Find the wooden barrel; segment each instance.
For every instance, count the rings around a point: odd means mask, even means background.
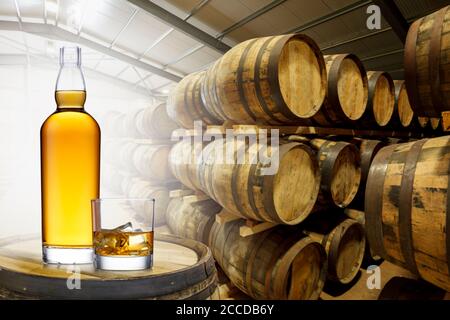
[[[443,300],[446,295],[446,291],[426,282],[418,280],[401,277],[393,277],[387,282],[378,296],[378,300]]]
[[[353,144],[341,141],[337,141],[320,139],[311,139],[310,144],[319,151],[317,155],[321,174],[320,193],[317,201],[316,208],[335,206],[343,208],[349,205],[353,200],[356,195],[359,188],[361,177],[361,160],[358,149]]]
[[[375,264],[379,265],[382,261],[383,259],[379,256],[373,253],[373,251],[370,247],[369,241],[368,240],[366,235],[366,241],[364,257],[363,262],[364,265],[368,265]],[[344,210],[344,214],[349,218],[355,220],[363,226],[366,231],[366,225],[365,212],[357,209],[351,208],[347,208]]]
[[[422,18],[414,22],[409,29],[406,41],[405,48],[404,63],[406,84],[408,91],[409,98],[416,114],[422,116],[435,117],[439,117],[443,111],[450,110],[450,43],[448,39],[450,31],[450,6],[446,6],[440,10]]]
[[[326,98],[323,105],[317,113],[313,116],[313,120],[321,126],[352,125],[363,116],[366,110],[368,99],[368,81],[366,72],[362,63],[354,54],[338,54],[336,55],[328,55],[324,56],[327,72],[328,85]]]
[[[260,156],[265,145],[257,143],[248,144],[242,139],[231,141],[218,139],[206,146],[203,151],[203,162],[198,163],[196,171],[202,190],[227,210],[239,216],[255,220],[286,224],[298,224],[308,216],[312,210],[319,191],[320,175],[314,153],[311,148],[303,144],[293,142],[267,147],[274,158],[264,165]],[[224,162],[222,157],[230,146],[234,151],[233,158]],[[269,167],[273,168],[272,172],[266,171]],[[246,156],[240,159],[239,155]]]
[[[129,198],[144,199],[155,199],[155,216],[154,225],[157,226],[163,225],[165,222],[165,216],[167,208],[169,201],[169,192],[167,188],[159,186],[153,186],[150,182],[137,178],[133,178],[130,183],[128,187],[128,191],[127,195]],[[146,215],[151,214],[152,210],[152,205],[150,202],[146,202],[134,201],[136,202],[131,202],[131,206],[134,210],[137,216],[142,216]]]
[[[223,208],[214,201],[210,199],[192,202],[188,197],[172,198],[167,208],[166,219],[167,224],[175,235],[185,238],[192,239],[208,244],[209,234],[212,226],[215,221],[216,214]]]
[[[273,124],[294,123],[313,116],[323,103],[326,91],[326,71],[324,61],[319,48],[311,38],[300,34],[285,35],[256,38],[240,43],[230,50],[207,71],[202,92],[204,101],[228,119],[242,124],[259,122]]]
[[[365,205],[367,233],[370,244],[375,253],[383,258],[408,269],[413,273],[443,289],[450,291],[450,233],[444,230],[450,230],[449,199],[449,193],[450,137],[445,136],[436,138],[420,140],[408,143],[388,146],[380,150],[374,159],[368,177],[366,189],[366,201]]]
[[[193,190],[202,190],[200,183],[198,180],[196,169],[199,160],[198,159],[201,155],[203,143],[193,143],[190,139],[183,140],[174,145],[171,150],[169,154],[169,166],[174,177],[175,177],[184,185],[189,188]]]
[[[135,122],[136,129],[139,134],[139,137],[144,138],[162,139],[166,139],[170,138],[173,131],[178,128],[177,122],[175,122],[168,116],[166,104],[162,103],[157,105],[148,107],[141,110],[136,116],[136,124]]]
[[[368,83],[368,102],[366,110],[361,118],[358,122],[358,126],[365,128],[371,128],[384,127],[388,125],[393,115],[395,103],[395,89],[393,80],[389,73],[380,71],[370,71],[367,73]]]
[[[132,157],[132,161],[134,166],[138,173],[149,180],[153,181],[157,181],[166,182],[174,179],[174,178],[169,167],[168,159],[171,148],[169,145],[162,145],[140,144],[134,151]]]
[[[395,90],[395,109],[393,117],[391,124],[393,128],[400,129],[410,128],[414,122],[414,113],[411,107],[405,85],[403,80],[394,80]]]
[[[361,178],[357,194],[351,204],[352,207],[364,210],[365,191],[367,179],[372,161],[375,156],[382,147],[386,146],[385,142],[378,140],[373,140],[357,138],[353,138],[350,142],[356,145],[359,151],[361,162]]]
[[[318,299],[324,284],[327,266],[325,250],[319,243],[304,235],[295,228],[283,226],[279,226],[258,234],[247,237],[241,237],[238,230],[246,221],[236,220],[223,224],[215,223],[211,230],[209,243],[214,257],[233,284],[254,299],[290,299],[295,300]]]
[[[342,218],[334,212],[324,212],[317,214],[300,226],[308,236],[322,244],[324,247],[328,257],[328,265],[327,278],[332,281],[344,284],[350,283],[357,275],[360,269],[364,257],[366,242],[365,234],[363,226],[355,220]]]
[[[16,298],[39,299],[183,299],[207,299],[216,291],[217,273],[210,249],[202,243],[192,240],[165,235],[156,235],[154,245],[154,265],[152,269],[140,271],[105,271],[95,270],[93,265],[77,265],[75,270],[80,271],[80,289],[69,290],[67,285],[68,279],[74,271],[74,265],[43,265],[42,260],[42,254],[41,243],[38,237],[20,237],[8,238],[0,240],[0,298]]]
[[[203,125],[221,124],[223,122],[221,118],[218,118],[216,114],[211,111],[208,105],[204,104],[201,95],[201,85],[205,76],[205,70],[187,75],[174,88],[169,95],[167,103],[167,112],[170,118],[182,127],[191,129],[194,128],[194,121],[198,120],[203,122]]]

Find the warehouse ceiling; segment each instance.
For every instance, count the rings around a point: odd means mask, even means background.
[[[357,54],[363,61],[368,70],[383,70],[391,72],[395,78],[403,78],[402,58],[403,54],[403,44],[390,25],[382,17],[380,30],[367,30],[366,23],[368,16],[366,10],[372,1],[338,0],[176,0],[155,0],[150,3],[146,0],[1,0],[0,5],[0,64],[55,63],[59,46],[71,42],[78,43],[83,49],[83,65],[91,72],[97,73],[154,96],[164,96],[177,81],[186,74],[205,68],[222,55],[228,47],[254,37],[293,32],[302,32],[312,37],[326,54],[349,52]],[[395,0],[396,4],[405,19],[410,22],[448,4],[449,0]]]

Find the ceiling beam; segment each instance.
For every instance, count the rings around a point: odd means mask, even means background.
[[[314,27],[334,19],[363,7],[372,3],[372,0],[361,0],[344,7],[334,11],[328,14],[308,22],[302,25],[289,30],[290,31],[284,32],[287,34],[294,33],[298,33]]]
[[[409,25],[407,21],[396,4],[394,0],[373,0],[372,2],[379,7],[382,14],[384,18],[389,24],[402,43],[405,44],[407,34],[409,27]]]
[[[217,38],[221,38],[226,35],[243,26],[264,14],[285,2],[287,1],[285,0],[275,0],[273,1],[267,5],[259,9],[251,14],[240,20],[235,23],[221,32],[217,37]]]
[[[146,0],[126,0],[143,10],[147,12],[156,18],[169,25],[178,31],[183,33],[205,45],[221,53],[224,53],[231,49],[231,47],[207,33],[192,25],[175,15],[150,1]]]
[[[48,38],[71,42],[80,44],[111,57],[160,76],[175,82],[179,82],[182,78],[183,75],[178,75],[168,71],[159,68],[117,51],[113,49],[82,37],[79,37],[78,35],[53,25],[46,24],[22,22],[22,30],[20,28],[16,22],[10,21],[0,21],[0,30],[23,31],[32,34]]]

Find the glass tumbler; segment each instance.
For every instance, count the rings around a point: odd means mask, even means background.
[[[100,198],[91,201],[93,222],[93,242],[95,253],[95,258],[94,262],[97,269],[108,270],[142,270],[151,268],[153,264],[154,212],[155,199],[124,199]]]

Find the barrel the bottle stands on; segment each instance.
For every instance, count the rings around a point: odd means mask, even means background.
[[[84,110],[84,105],[86,98],[85,82],[81,68],[81,49],[76,47],[63,47],[60,51],[60,69],[57,81],[55,96],[57,107],[56,111],[47,118],[41,128],[41,181],[43,262],[48,263],[89,263],[93,262],[91,200],[99,197],[100,157],[100,129],[95,119]]]

